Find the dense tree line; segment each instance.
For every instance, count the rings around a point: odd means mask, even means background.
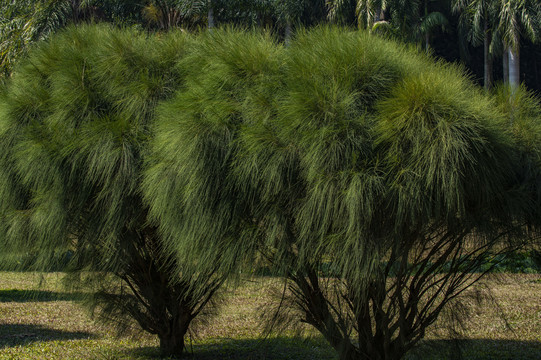
[[[359,28],[365,28],[377,33],[411,43],[449,61],[459,61],[467,67],[475,80],[489,89],[495,81],[510,81],[515,84],[523,82],[531,89],[541,92],[540,65],[541,46],[537,41],[541,26],[540,3],[535,0],[411,0],[372,1],[360,0],[138,0],[109,0],[105,1],[63,0],[18,1],[2,0],[0,12],[0,57],[1,71],[5,77],[12,71],[14,61],[34,42],[47,37],[53,32],[69,23],[95,22],[104,21],[123,26],[135,26],[154,31],[165,31],[172,28],[178,28],[194,30],[224,24],[235,24],[246,27],[270,28],[287,42],[298,25],[308,26],[328,22]]]
[[[412,48],[369,33],[323,26],[299,31],[286,45],[267,32],[213,29],[194,35],[179,30],[156,34],[130,28],[78,25],[40,43],[21,62],[0,93],[0,249],[3,264],[29,252],[35,255],[34,270],[48,269],[56,258],[75,284],[91,289],[88,303],[101,319],[114,323],[121,332],[137,324],[140,329],[159,336],[162,355],[182,355],[185,335],[193,322],[212,310],[222,283],[253,271],[255,266],[267,266],[286,283],[280,317],[268,318],[276,324],[307,323],[321,333],[342,359],[399,359],[422,339],[426,329],[446,312],[452,314],[462,295],[486,273],[474,271],[537,239],[541,205],[541,110],[537,99],[523,88],[498,87],[494,94],[486,94],[472,83],[459,67],[439,63]],[[218,11],[205,14],[220,19]]]

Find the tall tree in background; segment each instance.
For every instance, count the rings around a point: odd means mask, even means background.
[[[206,22],[210,25],[213,21],[210,15],[207,19],[207,15],[212,13],[212,9],[210,1],[204,0],[151,0],[142,9],[142,13],[146,21],[151,25],[162,31],[167,31],[179,27],[187,28],[196,25]]]
[[[91,21],[106,21],[118,24],[127,25],[142,21],[141,10],[143,6],[142,1],[114,0],[97,1],[93,0],[63,0],[13,1],[1,0],[0,5],[0,77],[5,79],[12,71],[17,60],[26,53],[27,49],[34,43],[45,39],[55,32],[69,24],[76,24]]]
[[[372,30],[375,24],[384,19],[384,14],[387,9],[391,1],[385,0],[333,0],[328,2],[328,7],[329,9],[328,16],[330,20],[338,23],[346,21],[346,19],[351,19],[351,13],[354,12],[355,20],[358,27],[362,29]]]
[[[325,0],[273,0],[272,5],[279,23],[284,31],[285,44],[289,44],[293,34],[293,29],[295,25],[299,25],[310,26],[325,21],[327,14]]]
[[[498,38],[494,33],[497,29],[498,9],[498,0],[455,0],[453,3],[453,11],[460,14],[459,27],[459,31],[472,45],[476,46],[483,43],[484,73],[483,82],[485,90],[491,90],[493,79],[493,60],[495,55],[493,49],[495,45],[492,41]]]
[[[430,42],[431,34],[437,29],[441,29],[441,31],[447,30],[449,22],[446,16],[442,12],[436,11],[429,11],[429,2],[437,2],[440,0],[424,0],[423,9],[422,15],[418,24],[420,34],[424,39],[425,50],[428,54],[430,51]]]
[[[51,33],[64,26],[68,22],[70,8],[68,2],[44,1],[26,1],[1,1],[0,6],[0,76],[6,77],[10,74],[16,62],[26,51],[30,44],[48,37]]]
[[[380,31],[383,27],[396,38],[409,42],[420,44],[429,52],[430,42],[430,36],[433,31],[438,28],[445,29],[448,24],[448,20],[442,12],[436,11],[430,11],[430,0],[419,1],[383,0],[335,0],[329,2],[329,11],[328,16],[331,21],[340,22],[351,17],[352,8],[355,8],[356,23],[359,28],[371,31]]]
[[[504,81],[508,81],[512,88],[517,88],[520,83],[520,41],[521,37],[529,37],[532,41],[536,39],[539,34],[541,21],[541,3],[536,0],[499,0],[498,28],[504,47],[504,69],[508,68],[508,74],[504,74]]]

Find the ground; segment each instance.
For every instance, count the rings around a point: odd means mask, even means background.
[[[35,287],[41,276],[37,274],[0,272],[0,359],[94,359],[98,360],[127,359],[153,359],[159,352],[157,340],[151,336],[139,333],[117,338],[111,328],[93,322],[78,301],[83,298],[81,293],[63,291],[59,284],[62,274],[45,274],[45,280],[40,287]],[[497,276],[492,274],[477,291],[492,292],[493,300],[474,307],[467,318],[466,329],[450,338],[448,332],[436,326],[430,330],[422,346],[408,355],[408,359],[429,359],[456,358],[460,354],[467,359],[541,359],[541,275],[514,274]],[[265,340],[260,340],[261,326],[259,312],[262,306],[273,302],[273,298],[269,294],[269,288],[276,280],[261,277],[258,281],[247,281],[238,289],[227,296],[219,313],[186,339],[188,358],[206,360],[215,359],[258,360],[299,359],[336,359],[333,351],[316,333],[308,329],[300,336],[295,331],[272,334]]]

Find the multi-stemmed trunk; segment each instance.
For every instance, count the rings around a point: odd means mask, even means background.
[[[317,272],[310,267],[306,267],[304,273],[290,274],[289,279],[295,284],[292,291],[301,307],[304,317],[303,321],[315,327],[335,350],[338,354],[340,360],[390,360],[399,359],[411,347],[408,343],[403,343],[398,339],[391,339],[390,333],[386,330],[390,325],[382,308],[385,297],[385,282],[381,280],[373,283],[374,292],[369,303],[361,303],[355,304],[354,296],[348,298],[349,305],[355,307],[352,313],[356,316],[355,320],[358,331],[358,344],[354,344],[351,335],[351,330],[345,319],[335,312],[334,304],[330,303],[329,296],[321,287]],[[348,295],[342,294],[344,299]],[[373,310],[371,314],[370,306]]]
[[[472,239],[466,237],[470,229],[454,233],[435,227],[422,233],[418,230],[411,230],[403,235],[403,240],[391,244],[379,266],[370,271],[371,275],[362,282],[347,277],[325,278],[319,276],[317,262],[299,266],[296,271],[288,274],[288,278],[291,283],[290,289],[295,303],[302,315],[301,321],[311,325],[318,330],[339,355],[340,360],[399,360],[424,337],[426,329],[437,320],[442,310],[461,293],[477,282],[482,275],[473,272],[486,260],[486,250],[498,242],[499,237],[478,244]],[[296,254],[291,251],[290,258],[295,260]],[[511,249],[502,247],[502,254]]]
[[[110,314],[127,317],[136,321],[144,331],[158,336],[160,344],[161,355],[165,357],[181,358],[184,348],[184,338],[192,321],[212,300],[215,293],[221,285],[222,280],[210,273],[203,276],[198,273],[191,272],[187,267],[183,266],[172,256],[164,254],[163,246],[155,228],[149,227],[141,231],[126,231],[118,245],[119,260],[122,259],[121,266],[114,271],[115,275],[120,279],[122,284],[119,292],[107,290],[103,291],[100,298],[105,318],[113,319]],[[202,285],[199,291],[195,293],[194,286],[195,282]]]
[[[157,334],[159,339],[161,356],[166,357],[180,358],[184,350],[185,344],[184,339],[189,327],[191,320],[191,314],[185,314],[185,316],[180,316],[180,317],[171,319],[166,327],[168,330]]]

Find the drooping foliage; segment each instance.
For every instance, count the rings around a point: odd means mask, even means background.
[[[152,215],[166,238],[187,240],[167,243],[182,257],[194,258],[203,270],[209,263],[234,276],[240,268],[261,260],[287,279],[297,318],[317,328],[344,359],[399,359],[423,337],[426,329],[450,304],[483,275],[471,273],[492,255],[512,249],[528,234],[524,227],[533,220],[534,198],[516,165],[521,154],[501,112],[463,76],[461,70],[438,63],[399,46],[366,34],[323,28],[300,34],[287,50],[260,36],[226,32],[210,33],[186,58],[188,72],[185,88],[160,109],[144,187]],[[324,267],[333,277],[321,277]]]
[[[136,31],[114,29],[108,26],[83,26],[71,28],[38,47],[16,71],[4,94],[0,107],[1,140],[0,173],[2,254],[35,254],[34,269],[49,269],[53,258],[62,260],[63,269],[71,270],[73,279],[82,281],[93,290],[89,303],[103,319],[112,321],[121,330],[127,330],[135,320],[143,330],[159,336],[163,355],[181,355],[184,345],[184,336],[192,320],[211,299],[221,282],[211,273],[202,274],[193,272],[166,252],[162,238],[148,218],[148,208],[142,200],[140,185],[144,160],[147,154],[156,105],[182,87],[184,75],[180,63],[190,38],[181,32],[149,37]],[[207,285],[197,298],[191,288],[199,280]]]
[[[513,90],[501,83],[494,91],[495,100],[499,110],[505,114],[506,120],[515,140],[520,153],[519,159],[515,164],[518,170],[518,176],[521,182],[529,192],[528,197],[534,200],[533,206],[528,212],[531,217],[530,222],[535,223],[541,218],[539,214],[541,207],[541,201],[539,189],[541,182],[541,125],[540,121],[541,117],[541,101],[523,86]]]
[[[281,90],[282,49],[267,35],[224,30],[201,35],[195,45],[190,48],[183,62],[186,71],[185,90],[178,92],[174,100],[166,103],[159,108],[155,132],[156,136],[144,180],[145,195],[151,202],[151,213],[160,225],[160,230],[171,239],[170,245],[173,252],[187,253],[201,265],[226,267],[239,265],[235,256],[243,256],[245,246],[249,246],[253,238],[248,228],[245,239],[239,239],[235,233],[228,244],[236,248],[222,247],[212,239],[222,239],[224,234],[228,233],[229,221],[237,221],[247,211],[245,202],[221,201],[225,198],[236,199],[236,190],[223,181],[228,175],[229,169],[223,165],[231,162],[234,151],[234,142],[239,130],[245,123],[256,124],[275,117],[274,93]],[[179,204],[188,209],[186,215],[199,224],[197,231],[185,223],[183,211],[179,211]],[[173,239],[180,234],[187,236],[186,241],[177,242]],[[207,228],[206,236],[200,237],[198,229]],[[205,247],[207,252],[190,253]],[[184,136],[188,136],[191,140],[183,144]],[[179,177],[178,173],[185,173],[187,177]],[[220,212],[219,218],[213,215]]]

